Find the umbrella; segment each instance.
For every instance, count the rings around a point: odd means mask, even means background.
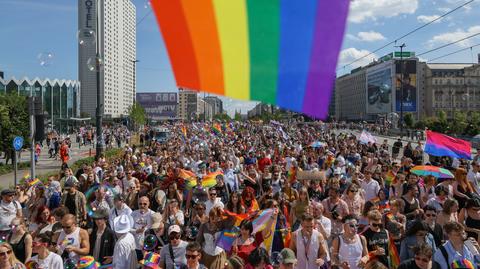
[[[449,170],[442,168],[434,166],[415,166],[409,171],[417,175],[422,176],[426,176],[430,175],[435,177],[438,178],[454,178],[454,176]]]

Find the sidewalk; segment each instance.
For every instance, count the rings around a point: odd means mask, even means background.
[[[39,160],[35,168],[35,172],[37,176],[51,172],[55,172],[60,170],[61,164],[60,160],[58,158],[57,160],[49,158],[48,150],[45,144],[41,152]],[[69,165],[73,164],[77,160],[89,157],[90,149],[93,157],[95,154],[95,148],[92,148],[93,145],[83,146],[79,149],[77,143],[72,143],[71,151],[70,156]],[[0,189],[4,189],[10,187],[14,185],[14,172],[0,176]],[[22,170],[18,170],[17,175],[17,183],[26,175],[30,175],[30,167]],[[30,161],[30,150],[23,150],[21,156],[20,162],[25,162]],[[0,160],[4,163],[5,159]]]

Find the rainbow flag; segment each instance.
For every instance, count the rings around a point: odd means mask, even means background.
[[[202,179],[202,186],[206,188],[210,188],[215,186],[217,183],[216,177],[224,174],[221,172],[214,172],[204,176]],[[187,189],[191,189],[196,186],[197,182],[196,181],[196,177],[194,178],[188,179],[186,183],[186,187]]]
[[[35,186],[43,183],[37,178],[33,179],[32,179],[28,181],[28,186],[30,187]]]
[[[340,49],[342,44],[350,0],[308,0],[302,1],[272,0],[150,0],[163,36],[177,84],[181,87],[200,90],[241,100],[256,100],[319,118],[327,117],[330,98],[335,78],[335,70]]]
[[[396,176],[393,172],[393,171],[390,170],[386,175],[385,182],[386,185],[389,186],[393,183],[394,183]]]
[[[234,219],[235,220],[234,223],[235,226],[240,226],[241,222],[246,219],[248,219],[254,215],[255,213],[256,215],[256,211],[251,212],[242,214],[237,214],[225,209],[224,208],[224,213],[228,216]]]
[[[463,159],[472,159],[471,154],[471,146],[470,142],[463,140],[451,137],[443,134],[430,131],[426,131],[426,135],[427,139],[424,151],[429,154],[435,156],[446,156],[454,158]]]
[[[220,124],[219,123],[215,123],[214,125],[213,123],[211,130],[212,128],[212,131],[216,134],[214,135],[221,136],[222,134],[222,128]]]
[[[184,139],[186,140],[187,138],[187,130],[185,126],[182,126],[181,129],[182,134]]]
[[[396,269],[399,265],[400,263],[400,259],[398,251],[393,241],[393,238],[390,234],[388,245],[388,251],[390,259],[390,268]]]
[[[216,246],[217,246],[223,249],[227,252],[229,252],[235,240],[238,236],[239,232],[239,228],[235,227],[234,227],[230,229],[223,230],[218,239],[217,242]]]
[[[180,169],[178,176],[180,178],[188,181],[192,180],[196,180],[196,176],[193,172],[188,170]]]
[[[291,183],[295,182],[296,178],[296,173],[297,175],[296,170],[297,168],[293,166],[292,165],[287,174],[290,184]]]

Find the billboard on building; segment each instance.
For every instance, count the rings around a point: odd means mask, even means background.
[[[396,77],[395,81],[396,91],[396,111],[399,112],[402,110],[402,103],[403,105],[403,112],[417,112],[417,66],[417,60],[403,60],[404,65],[403,68],[401,67],[401,61],[396,61],[396,65],[395,69]],[[402,70],[403,69],[403,84],[402,81]],[[402,83],[403,85],[403,91],[402,88]]]
[[[392,68],[391,63],[387,63],[378,66],[378,68],[373,68],[367,71],[367,97],[366,110],[368,114],[383,114],[390,113],[392,109],[392,98],[393,94],[392,85]]]
[[[177,93],[173,92],[168,92],[164,93],[136,93],[136,101],[144,108],[147,115],[148,119],[153,120],[162,120],[175,119],[177,116]]]

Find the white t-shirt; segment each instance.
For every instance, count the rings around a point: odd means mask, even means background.
[[[39,268],[46,269],[63,269],[64,266],[63,261],[60,255],[56,254],[57,253],[50,252],[48,256],[44,259],[43,260],[38,257],[38,255],[34,256],[30,260],[34,261],[39,264]]]
[[[6,231],[10,230],[10,225],[13,219],[15,218],[17,214],[17,210],[21,210],[21,206],[19,202],[17,201],[11,201],[13,202],[7,204],[2,200],[0,203],[0,231]]]
[[[217,198],[216,197],[215,202],[213,202],[209,199],[205,204],[206,208],[206,214],[208,215],[211,209],[215,207],[220,207],[222,210],[224,207],[224,205],[222,201],[221,203],[221,198]]]
[[[150,229],[152,224],[152,221],[151,216],[155,212],[149,209],[144,213],[140,213],[142,212],[140,210],[136,210],[131,213],[131,217],[132,217],[134,221],[134,225],[132,230],[136,230],[142,228],[142,227],[146,230]],[[143,245],[144,233],[137,233],[134,231],[132,231],[133,236],[134,234],[136,246],[139,250],[143,249]]]
[[[366,180],[361,182],[361,186],[364,191],[365,195],[365,201],[369,201],[376,197],[377,197],[378,193],[380,189],[379,183],[376,180],[372,179],[368,182]]]
[[[480,194],[480,172],[475,172],[472,170],[470,170],[467,175],[467,179],[471,182],[478,194],[479,192]]]

